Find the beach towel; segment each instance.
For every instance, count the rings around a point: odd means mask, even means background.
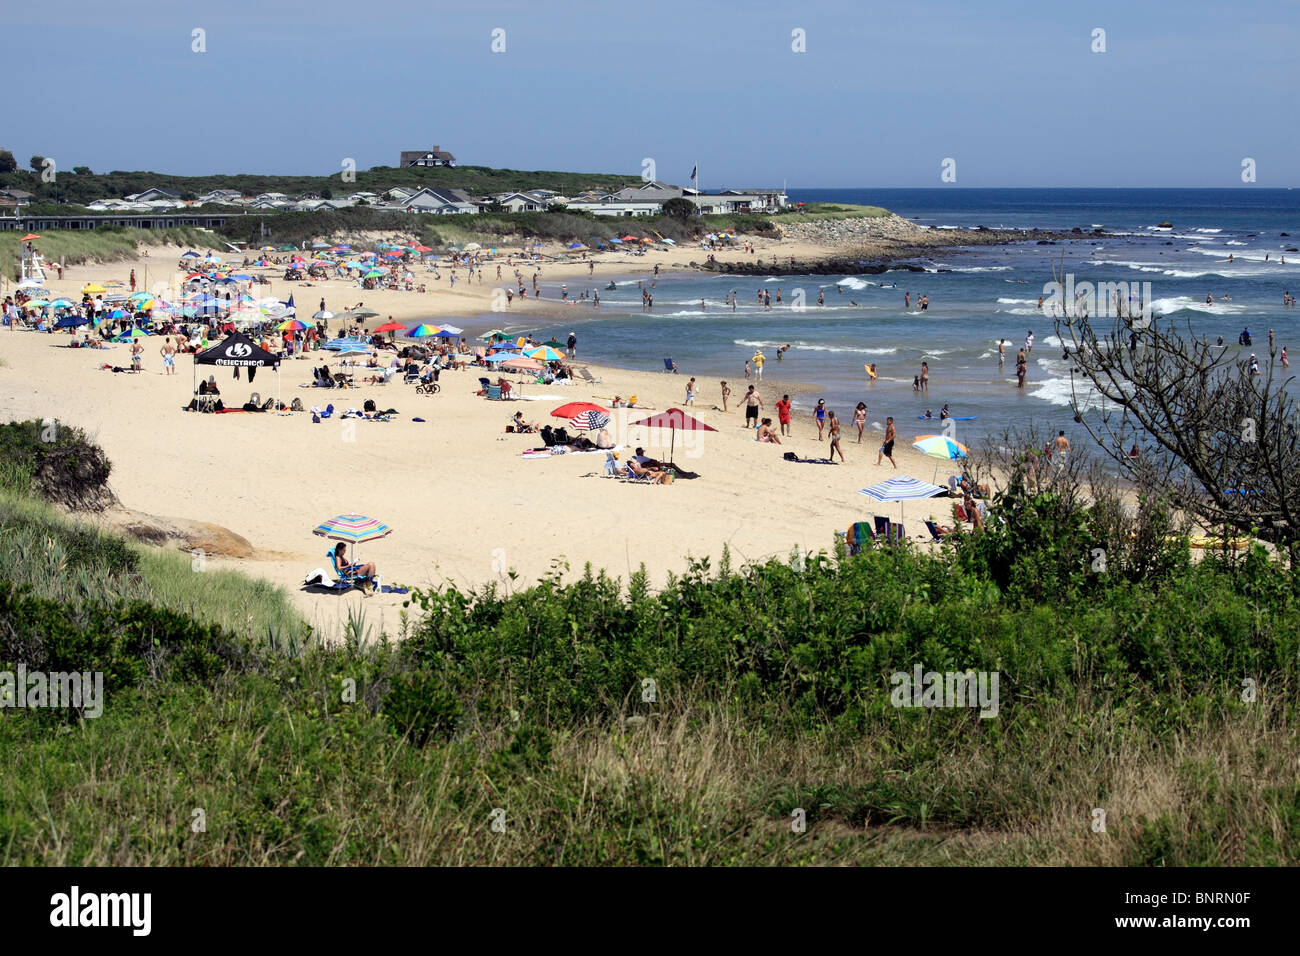
[[[784,456],[784,460],[797,463],[832,464],[839,464],[830,458],[801,458],[792,452],[787,452]]]

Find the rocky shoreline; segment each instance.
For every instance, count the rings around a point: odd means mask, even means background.
[[[789,256],[776,259],[728,260],[716,258],[711,262],[691,262],[692,267],[722,274],[756,275],[833,274],[878,274],[891,270],[923,272],[923,268],[904,261],[925,255],[936,248],[1035,242],[1047,245],[1060,241],[1103,237],[1105,232],[1099,229],[1088,233],[1079,228],[1068,231],[1039,230],[994,230],[981,226],[973,230],[956,230],[921,227],[893,214],[881,217],[816,220],[780,225],[781,239],[826,248],[827,254],[813,258]]]

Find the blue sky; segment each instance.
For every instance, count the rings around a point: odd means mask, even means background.
[[[361,168],[396,164],[398,151],[440,145],[465,164],[640,174],[644,157],[653,158],[660,179],[682,183],[698,161],[703,188],[731,185],[938,187],[942,160],[956,160],[957,186],[1241,186],[1241,160],[1254,158],[1260,187],[1300,185],[1296,98],[1300,77],[1300,2],[1205,2],[1201,0],[1062,3],[1051,0],[799,2],[502,2],[448,3],[233,0],[186,5],[158,0],[11,5],[5,15],[10,67],[1,146],[11,149],[24,167],[33,153],[54,157],[60,168],[145,169],[176,173],[332,173],[350,156]],[[206,53],[191,52],[193,29],[206,30]],[[1092,53],[1094,28],[1105,29],[1106,53]],[[505,30],[505,53],[491,52],[493,29]],[[794,29],[805,31],[806,53],[792,52]]]

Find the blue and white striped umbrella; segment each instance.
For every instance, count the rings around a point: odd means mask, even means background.
[[[927,499],[946,492],[943,487],[908,476],[897,476],[860,490],[859,493],[881,502],[900,502],[900,522],[903,517],[903,502],[907,500]]]

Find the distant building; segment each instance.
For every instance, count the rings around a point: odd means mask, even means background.
[[[570,201],[567,205],[567,209],[573,211],[584,211],[600,216],[612,216],[627,217],[659,215],[662,211],[662,204],[654,201],[634,202],[623,202],[611,199],[595,201]]]
[[[143,192],[125,197],[129,201],[143,203],[158,201],[180,202],[180,193],[176,191],[159,187],[151,187]]]
[[[400,151],[399,167],[404,168],[414,166],[439,166],[454,167],[456,163],[455,158],[451,153],[441,150],[439,146],[435,146],[430,150]]]
[[[401,201],[401,207],[410,212],[445,215],[456,214],[476,214],[479,210],[478,205],[463,191],[455,189],[444,189],[424,188]]]
[[[516,192],[499,194],[492,197],[492,203],[502,206],[510,213],[544,211],[547,205],[547,198],[525,193]]]

